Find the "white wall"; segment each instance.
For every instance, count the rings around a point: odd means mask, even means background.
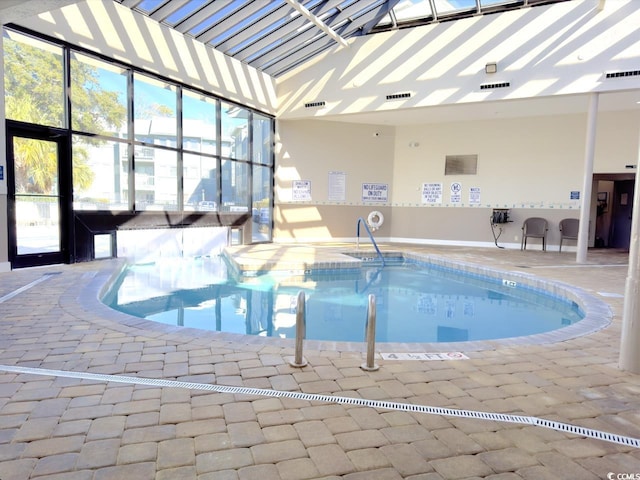
[[[453,181],[463,184],[462,206],[469,206],[468,187],[481,188],[481,205],[496,208],[579,208],[580,200],[571,200],[570,192],[582,190],[583,181],[586,129],[586,115],[561,115],[543,117],[529,117],[484,121],[419,125],[397,127],[394,157],[393,186],[393,205],[421,203],[420,187],[423,182],[443,182],[445,192],[442,207],[449,203],[448,188]],[[640,111],[603,112],[599,114],[594,173],[628,173],[627,164],[635,164],[640,123]],[[444,175],[445,155],[478,154],[478,175]]]
[[[350,47],[337,47],[278,79],[279,118],[296,118],[480,102],[487,101],[561,95],[640,88],[640,77],[605,81],[604,72],[611,71],[637,70],[640,60],[640,44],[637,39],[640,22],[640,9],[638,0],[607,0],[602,11],[598,8],[600,0],[574,0],[550,5],[528,8],[393,31],[350,39]],[[409,92],[413,95],[408,99],[391,102],[384,101],[386,94]],[[486,83],[511,82],[510,88],[482,90],[479,85]],[[309,112],[303,104],[312,101],[326,101],[326,107]],[[498,73],[487,75],[484,71],[485,64],[491,61],[498,63]]]
[[[315,120],[278,120],[279,145],[276,162],[276,224],[273,237],[277,241],[309,241],[354,240],[355,220],[360,216],[365,218],[370,210],[382,210],[385,216],[385,226],[376,234],[378,239],[421,243],[493,245],[488,219],[493,208],[510,208],[513,223],[507,226],[504,239],[510,247],[519,248],[520,227],[525,217],[542,216],[550,221],[549,245],[557,244],[559,220],[566,217],[578,218],[581,200],[571,198],[571,192],[582,191],[587,119],[585,114],[570,115],[502,119],[480,122],[466,122],[387,127]],[[630,173],[625,165],[636,164],[640,126],[640,111],[599,112],[594,173]],[[444,175],[445,155],[478,154],[478,170],[476,175]],[[328,172],[334,170],[347,172],[347,196],[344,202],[327,202]],[[390,200],[382,204],[365,203],[361,197],[361,182],[389,183]],[[291,184],[294,179],[310,180],[312,187],[312,200],[307,202],[291,201]],[[443,183],[442,204],[422,204],[421,183]],[[463,184],[462,202],[451,203],[449,189],[453,181]],[[469,187],[480,187],[481,204],[469,204]]]
[[[393,168],[395,128],[321,121],[298,120],[294,121],[278,121],[277,126],[276,153],[277,157],[275,203],[292,202],[292,180],[311,180],[312,203],[324,204],[337,202],[329,202],[329,172],[341,172],[346,174],[346,192],[345,204],[361,204],[362,183],[391,183],[393,176]]]

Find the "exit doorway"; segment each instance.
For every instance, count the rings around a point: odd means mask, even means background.
[[[635,182],[635,174],[596,174],[594,178],[593,188],[597,192],[595,237],[594,242],[594,248],[612,248],[628,251],[630,246],[631,226],[633,211],[633,201]]]

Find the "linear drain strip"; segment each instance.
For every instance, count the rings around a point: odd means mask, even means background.
[[[640,439],[633,438],[534,417],[438,407],[337,396],[244,387],[204,384],[161,379],[152,379],[137,377],[44,369],[27,367],[0,365],[0,371],[18,373],[81,379],[174,388],[182,388],[194,390],[204,390],[224,393],[298,399],[302,400],[362,406],[382,409],[486,420],[514,423],[543,427],[582,436],[633,447],[640,448]]]
[[[59,272],[49,273],[45,274],[41,277],[27,284],[0,298],[0,304],[33,287],[38,284],[48,279],[52,276],[61,273]]]

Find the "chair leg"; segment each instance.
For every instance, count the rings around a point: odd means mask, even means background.
[[[561,236],[559,247],[559,252],[561,252],[562,244],[562,238]]]

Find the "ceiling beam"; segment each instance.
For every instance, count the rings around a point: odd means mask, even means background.
[[[349,46],[348,42],[338,34],[330,27],[304,7],[298,0],[285,0],[289,4],[304,17],[329,36],[340,45],[345,47]]]
[[[429,5],[430,5],[434,21],[438,21],[438,13],[435,4],[434,0],[429,0]]]

